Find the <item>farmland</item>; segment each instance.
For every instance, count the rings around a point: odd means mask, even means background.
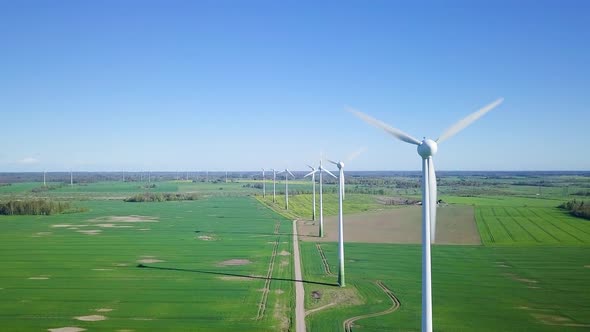
[[[197,201],[150,203],[127,203],[120,201],[86,201],[82,203],[91,210],[85,213],[49,216],[6,216],[1,219],[0,256],[4,266],[0,273],[0,321],[4,330],[37,330],[73,326],[89,329],[110,330],[130,328],[138,330],[222,330],[228,328],[246,330],[284,330],[290,327],[292,292],[290,254],[291,237],[280,233],[290,233],[291,223],[255,203],[252,199],[216,197]]]
[[[211,182],[173,180],[151,182],[84,182],[71,185],[52,181],[44,191],[40,182],[16,182],[0,187],[0,199],[44,199],[67,202],[84,212],[39,216],[0,216],[0,258],[4,265],[0,273],[0,324],[10,330],[34,331],[70,326],[93,330],[225,330],[230,329],[272,331],[294,329],[294,303],[292,219],[298,219],[308,331],[327,331],[349,329],[356,331],[418,330],[420,326],[420,206],[393,203],[419,199],[415,177],[351,178],[344,206],[345,224],[347,287],[337,287],[337,197],[332,183],[325,186],[324,203],[326,238],[317,238],[317,222],[311,221],[311,182],[290,181],[289,211],[284,211],[284,185],[277,183],[276,203],[272,202],[272,185],[266,182],[267,196],[262,198],[259,179],[250,178]],[[572,331],[590,328],[590,294],[587,288],[590,276],[590,223],[557,208],[559,204],[576,196],[590,185],[585,177],[558,176],[546,178],[542,188],[536,178],[486,178],[479,176],[446,176],[439,179],[441,204],[438,210],[437,244],[433,246],[434,324],[439,331],[520,331]],[[123,200],[142,193],[162,194],[177,193],[195,200],[160,202],[127,202]]]

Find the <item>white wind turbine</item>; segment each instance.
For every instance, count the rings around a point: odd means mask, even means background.
[[[289,206],[288,195],[289,197],[288,184],[288,176],[291,175],[294,179],[295,177],[291,172],[291,171],[286,168],[285,170],[280,172],[279,174],[281,173],[285,173],[285,207],[287,211],[289,207]]]
[[[319,193],[320,199],[319,197],[320,209],[320,222],[319,233],[319,237],[324,237],[323,216],[323,190],[322,186],[323,182],[322,173],[325,172],[331,176],[335,178],[337,178],[336,176],[322,166],[322,161],[320,158],[319,168],[318,166],[319,180]]]
[[[263,191],[263,198],[265,198],[265,170],[266,169],[262,168],[262,175]]]
[[[312,193],[313,206],[312,211],[312,220],[315,221],[316,215],[316,200],[315,179],[315,175],[318,171],[313,167],[309,165],[307,165],[311,170],[312,171],[304,176],[305,177],[306,177],[310,175],[312,176],[312,188],[313,186]]]
[[[436,141],[425,138],[421,141],[403,132],[365,114],[355,110],[349,110],[355,115],[372,125],[382,129],[396,138],[405,142],[416,145],[418,153],[422,158],[422,171],[423,175],[422,186],[422,209],[423,213],[422,224],[422,243],[423,247],[422,258],[422,331],[428,332],[432,332],[432,304],[431,281],[431,256],[430,247],[431,241],[434,242],[436,229],[436,208],[437,200],[436,177],[432,157],[437,152],[438,144],[453,136],[490,111],[503,102],[503,98],[501,98],[471,114],[458,122],[446,130]]]
[[[341,161],[337,162],[329,160],[328,161],[334,164],[338,167],[339,171],[339,234],[338,251],[339,263],[339,267],[338,282],[341,288],[345,286],[344,261],[344,251],[343,228],[343,207],[344,185],[344,163]]]

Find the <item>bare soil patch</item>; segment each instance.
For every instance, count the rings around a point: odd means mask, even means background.
[[[255,279],[247,277],[233,276],[222,276],[217,278],[228,281],[250,281],[255,280]]]
[[[282,256],[289,256],[292,254],[289,252],[284,250],[280,252],[279,255]]]
[[[88,235],[98,235],[103,231],[101,230],[79,230],[76,232],[82,233]]]
[[[27,278],[30,280],[47,280],[51,277],[47,275],[42,275],[40,276],[36,276]]]
[[[281,289],[277,289],[276,291],[275,289],[275,294],[280,295],[284,293],[285,292]]]
[[[114,269],[104,268],[96,268],[91,270],[95,271],[111,271]]]
[[[209,241],[216,240],[213,237],[204,235],[200,235],[202,236],[198,236],[198,239],[205,241]]]
[[[412,243],[417,244],[421,243],[422,214],[420,206],[408,206],[389,210],[346,215],[344,217],[344,238],[346,242],[373,243]],[[437,225],[436,244],[481,244],[481,240],[475,223],[474,210],[472,206],[460,205],[448,205],[437,208]],[[303,235],[299,238],[304,241],[325,242],[334,242],[338,240],[338,220],[336,216],[324,218],[325,238],[317,237],[319,225],[308,225],[303,222],[298,222],[298,234]]]
[[[246,265],[251,263],[251,261],[247,259],[231,259],[219,263],[216,265],[221,266],[235,266]]]
[[[100,309],[95,309],[96,312],[110,312],[114,310],[110,308],[98,308]]]
[[[136,261],[139,263],[153,263],[166,262],[163,260],[161,260],[153,258],[146,258],[142,259]]]
[[[148,216],[132,215],[127,216],[109,216],[96,218],[87,220],[90,222],[100,222],[105,223],[103,222],[112,223],[131,223],[154,222],[159,222],[158,217]]]
[[[84,321],[100,321],[108,319],[105,316],[101,315],[90,315],[88,316],[83,316],[73,317],[77,320]]]
[[[56,328],[48,329],[48,331],[53,332],[79,332],[86,331],[86,329],[78,327],[62,327],[60,328]]]

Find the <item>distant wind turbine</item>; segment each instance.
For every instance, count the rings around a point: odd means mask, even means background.
[[[70,177],[71,183],[70,184],[72,188],[73,186],[73,171],[70,172]]]
[[[312,176],[312,199],[313,203],[312,214],[312,220],[315,221],[316,217],[316,200],[315,179],[315,175],[318,171],[313,167],[309,165],[307,165],[311,170],[312,171],[304,176],[305,177]]]
[[[320,220],[319,235],[320,237],[324,237],[323,216],[323,190],[322,185],[323,181],[322,177],[322,173],[325,172],[334,178],[338,178],[336,176],[322,166],[322,161],[320,158],[319,168],[318,166],[319,180],[319,193],[320,199],[319,197],[320,209]]]
[[[275,169],[271,169],[273,173],[273,203],[277,202],[276,201],[276,175],[277,173]]]
[[[430,243],[434,242],[436,231],[436,209],[437,199],[436,176],[432,156],[436,154],[438,148],[438,144],[453,136],[496,107],[504,101],[502,97],[466,117],[449,128],[435,141],[425,138],[421,141],[409,135],[398,129],[392,127],[383,122],[358,111],[350,109],[349,111],[366,122],[385,131],[396,138],[407,143],[417,145],[417,150],[422,159],[422,243],[423,247],[422,258],[422,332],[432,332],[432,327],[431,258],[431,252]]]
[[[46,187],[46,171],[44,171],[43,174],[43,186]]]
[[[291,175],[294,179],[295,177],[291,172],[290,170],[286,168],[285,170],[280,172],[281,173],[285,173],[285,209],[288,210],[289,206],[289,200],[288,181],[288,176]]]
[[[265,198],[265,170],[266,169],[262,168],[262,176],[263,192],[263,198]]]

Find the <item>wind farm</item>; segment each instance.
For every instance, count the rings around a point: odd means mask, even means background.
[[[28,6],[15,2],[0,3],[0,24],[10,33],[3,40],[0,83],[2,118],[0,167],[0,326],[3,331],[81,332],[86,331],[320,331],[483,331],[589,331],[590,327],[590,155],[586,152],[590,75],[590,50],[582,42],[590,29],[586,3],[512,3],[284,2],[228,2],[136,3],[107,1],[100,3],[59,2],[49,6]]]

